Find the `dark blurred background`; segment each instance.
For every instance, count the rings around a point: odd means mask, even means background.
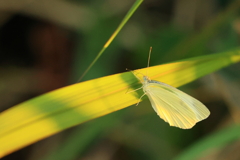
[[[116,28],[135,1],[130,0],[4,0],[0,2],[0,111],[3,111],[19,103],[39,95],[70,84],[75,83],[100,50]],[[191,130],[183,130],[171,127],[157,116],[153,110],[148,100],[141,102],[139,106],[133,106],[64,131],[4,157],[3,160],[20,160],[65,159],[82,160],[161,159],[165,160],[172,159],[199,140],[226,127],[240,122],[240,102],[239,98],[240,88],[240,67],[238,63],[220,71],[204,77],[180,88],[184,91],[203,102],[212,113],[209,118],[199,123]],[[125,68],[136,69],[146,67],[149,47],[153,47],[150,65],[155,65],[197,56],[227,51],[238,47],[239,42],[240,26],[239,12],[240,4],[238,0],[145,0],[106,51],[83,79],[87,80],[126,71]],[[240,154],[237,150],[240,146],[240,141],[237,140],[222,147],[206,153],[204,159],[221,160],[219,159],[240,160]],[[66,157],[56,157],[62,152]]]

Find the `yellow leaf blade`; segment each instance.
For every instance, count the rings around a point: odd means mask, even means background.
[[[0,158],[14,151],[39,140],[61,131],[65,129],[84,122],[110,113],[124,108],[138,102],[139,98],[142,94],[142,91],[139,91],[126,94],[128,88],[136,89],[142,85],[137,80],[130,72],[126,72],[71,85],[45,94],[15,106],[5,111],[0,114]],[[192,81],[202,76],[226,66],[240,61],[240,54],[226,53],[193,58],[183,61],[160,65],[152,67],[136,70],[138,72],[145,74],[147,69],[148,75],[151,79],[161,81],[171,85],[177,87]]]

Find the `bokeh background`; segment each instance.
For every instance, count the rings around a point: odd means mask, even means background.
[[[131,0],[3,0],[0,3],[0,108],[1,112],[19,103],[58,88],[75,83],[97,54],[114,31],[131,6],[135,1]],[[206,137],[230,126],[240,122],[240,65],[236,64],[204,77],[196,81],[181,87],[180,89],[195,97],[205,104],[211,112],[210,117],[196,125],[193,129],[185,130],[171,127],[157,116],[147,99],[137,106],[133,106],[69,129],[24,148],[3,158],[3,160],[65,160],[114,160],[131,159],[164,160],[173,159]],[[239,0],[145,0],[109,47],[83,79],[87,80],[126,71],[125,68],[134,69],[146,67],[149,47],[153,47],[150,65],[156,65],[198,56],[222,52],[237,48],[239,43],[240,25],[239,12],[240,4]],[[240,160],[240,140],[235,140],[217,148],[212,148],[204,153],[199,159],[224,160]]]

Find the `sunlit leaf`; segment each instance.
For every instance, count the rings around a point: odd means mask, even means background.
[[[30,144],[68,128],[82,123],[87,121],[113,112],[122,109],[138,102],[139,97],[144,93],[140,90],[136,92],[126,93],[129,89],[133,90],[141,86],[140,82],[133,76],[131,72],[125,72],[80,83],[61,88],[32,99],[8,109],[0,114],[0,157],[1,157]],[[209,73],[213,72],[221,68],[240,61],[239,50],[206,56],[198,57],[177,62],[160,65],[152,67],[135,70],[140,73],[146,74],[146,70],[151,79],[157,80],[171,85],[177,87],[190,82]],[[138,74],[141,79],[142,75]]]

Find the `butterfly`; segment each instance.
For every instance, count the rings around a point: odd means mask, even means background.
[[[135,90],[137,90],[142,88],[144,93],[140,98],[139,102],[138,101],[137,106],[138,104],[143,96],[146,95],[149,99],[153,108],[158,115],[162,119],[170,125],[184,129],[189,129],[193,127],[196,123],[207,118],[210,114],[210,112],[206,106],[196,99],[174,87],[165,83],[153,80],[152,80],[146,75],[143,76],[143,80],[142,80],[133,72],[132,72],[142,83],[142,87],[137,89]],[[148,68],[149,66],[150,56],[152,48],[151,46],[149,53],[148,64]]]

